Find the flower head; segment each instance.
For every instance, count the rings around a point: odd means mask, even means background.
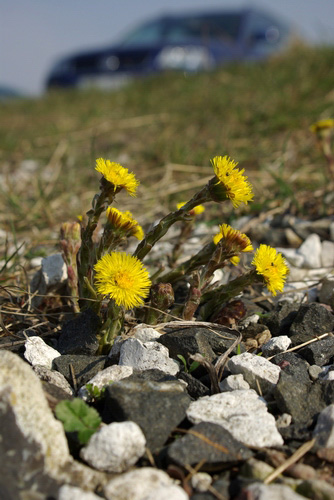
[[[256,268],[257,273],[262,276],[269,291],[275,296],[277,291],[282,292],[284,287],[284,283],[287,275],[289,273],[289,269],[285,260],[284,257],[273,248],[267,245],[261,244],[259,248],[256,251],[252,263]]]
[[[113,207],[108,207],[106,211],[107,219],[112,228],[116,230],[121,230],[127,233],[131,236],[135,236],[139,240],[143,239],[144,235],[143,229],[133,217],[130,211],[121,212],[121,211]]]
[[[189,214],[192,216],[194,216],[199,215],[205,211],[205,207],[203,205],[199,205],[190,210]],[[180,202],[178,203],[177,204],[177,210],[178,210],[187,203],[185,202]]]
[[[238,230],[234,229],[227,224],[223,224],[219,226],[220,230],[213,238],[213,242],[217,245],[220,241],[222,246],[224,246],[224,250],[229,254],[235,254],[230,259],[231,263],[235,265],[239,263],[240,259],[238,255],[241,252],[251,252],[253,249],[250,239],[243,233]]]
[[[148,296],[151,283],[148,272],[140,260],[123,252],[114,252],[103,256],[96,264],[94,268],[96,272],[96,287],[98,292],[113,299],[117,305],[122,306],[128,309],[139,306],[143,304],[143,299]]]
[[[334,128],[334,119],[323,119],[321,120],[320,120],[310,126],[310,130],[315,133],[320,133],[323,131]]]
[[[100,158],[96,160],[96,170],[101,173],[106,180],[113,186],[114,191],[118,191],[123,188],[132,196],[136,196],[136,190],[139,184],[139,182],[136,178],[134,174],[130,172],[125,168],[120,165],[120,164]]]
[[[216,178],[211,187],[211,191],[212,196],[215,201],[222,201],[227,198],[231,200],[233,207],[236,208],[242,203],[246,204],[253,199],[252,187],[246,176],[243,175],[244,169],[240,170],[236,168],[238,164],[227,156],[216,156],[211,161],[215,172]]]

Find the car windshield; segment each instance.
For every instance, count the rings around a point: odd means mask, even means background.
[[[129,33],[120,44],[125,47],[136,46],[141,46],[164,43],[185,43],[197,40],[205,43],[211,40],[217,40],[230,42],[234,42],[238,37],[241,20],[240,14],[222,14],[224,15],[191,16],[183,18],[164,18],[158,21],[147,23]]]

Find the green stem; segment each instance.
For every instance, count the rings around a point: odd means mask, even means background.
[[[190,210],[199,205],[211,200],[211,198],[206,185],[202,190],[198,192],[195,196],[178,210],[169,214],[162,219],[160,221],[145,237],[138,245],[133,255],[142,260],[146,256],[157,241],[163,237],[174,223],[180,220],[184,220]]]

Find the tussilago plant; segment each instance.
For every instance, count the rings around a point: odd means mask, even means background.
[[[320,146],[326,159],[327,163],[329,180],[330,180],[330,189],[332,189],[334,185],[334,154],[332,148],[332,142],[334,126],[334,119],[322,119],[311,125],[310,129],[317,137]]]
[[[124,190],[131,196],[135,196],[139,182],[133,174],[119,164],[100,158],[96,161],[96,170],[102,174],[99,193],[94,196],[86,221],[81,221],[81,244],[77,257],[79,304],[81,309],[91,308],[101,315],[103,324],[100,336],[100,351],[109,350],[114,338],[122,331],[126,311],[132,310],[150,324],[155,324],[166,311],[188,320],[196,315],[203,320],[210,318],[219,307],[249,286],[258,283],[264,284],[273,295],[282,291],[288,271],[285,259],[272,248],[263,244],[256,250],[252,264],[252,268],[226,285],[212,285],[213,272],[229,264],[239,265],[241,253],[253,252],[252,243],[246,235],[224,223],[219,226],[219,231],[207,244],[188,260],[179,264],[177,260],[182,246],[191,233],[196,215],[204,212],[204,203],[229,201],[236,208],[253,200],[252,187],[244,174],[244,170],[239,170],[235,161],[226,156],[217,156],[211,160],[214,173],[212,179],[188,201],[177,204],[177,209],[164,217],[146,234],[130,212],[123,212],[112,206],[119,191]],[[179,238],[169,259],[171,270],[162,276],[156,273],[151,279],[143,261],[152,248],[167,232],[171,226],[181,221]],[[188,294],[183,304],[174,306],[174,284],[182,279],[189,283]],[[132,256],[123,251],[124,243],[130,236],[141,240]],[[146,301],[146,316],[139,311]],[[103,225],[101,235],[97,234],[101,220]]]

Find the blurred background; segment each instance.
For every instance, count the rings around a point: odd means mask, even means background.
[[[201,0],[125,0],[119,1],[111,0],[25,0],[1,0],[1,9],[0,34],[1,40],[0,63],[0,84],[17,90],[25,94],[38,95],[44,90],[45,78],[52,65],[61,57],[74,52],[114,43],[139,23],[162,13],[196,10],[250,6],[264,9],[292,25],[305,40],[312,44],[328,44],[334,41],[333,21],[334,17],[334,3],[330,0],[281,0],[277,2],[270,0],[225,0],[205,2]]]

